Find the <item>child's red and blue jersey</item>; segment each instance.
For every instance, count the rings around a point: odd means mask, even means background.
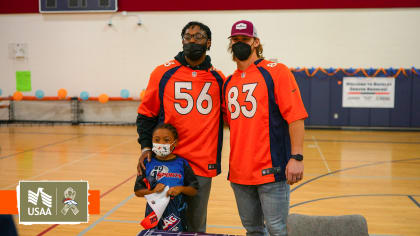
[[[285,180],[285,169],[291,154],[291,146],[288,125],[294,121],[304,119],[308,116],[303,104],[298,87],[293,75],[285,65],[260,59],[243,71],[236,70],[233,75],[227,78],[223,88],[224,101],[226,108],[226,119],[230,127],[230,147],[229,180],[234,183],[246,185],[256,185]]]
[[[166,161],[156,159],[154,156],[149,163],[146,159],[145,162],[146,169],[141,176],[138,176],[135,183],[134,190],[135,191],[142,189],[148,188],[147,184],[144,181],[145,177],[150,182],[154,180],[151,188],[152,190],[157,183],[161,183],[170,187],[179,186],[190,186],[198,189],[198,181],[192,169],[184,158],[177,156],[176,158]],[[161,230],[170,231],[186,231],[186,220],[185,216],[186,204],[183,193],[173,197],[172,197],[156,228]],[[146,208],[145,216],[148,216],[153,210],[147,203]]]

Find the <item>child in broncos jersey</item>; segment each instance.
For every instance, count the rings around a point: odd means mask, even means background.
[[[157,218],[153,219],[155,216],[151,207],[147,203],[145,212],[146,220],[149,216],[149,223],[142,222],[143,227],[169,231],[186,231],[185,210],[187,206],[183,195],[194,196],[197,192],[198,186],[198,182],[192,169],[185,159],[172,153],[178,142],[178,134],[175,128],[169,124],[162,123],[156,126],[152,136],[154,156],[150,162],[145,161],[146,170],[141,175],[137,177],[134,188],[135,196],[142,197],[145,195],[164,191],[165,186],[169,187],[167,194],[171,198],[159,222],[154,222]]]

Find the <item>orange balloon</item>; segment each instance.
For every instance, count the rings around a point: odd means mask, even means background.
[[[101,94],[98,98],[99,102],[104,103],[108,102],[109,98],[108,95],[104,94]]]
[[[143,90],[142,91],[140,94],[140,100],[142,101],[144,98],[146,92],[147,91]]]
[[[13,100],[18,101],[22,100],[23,98],[23,94],[21,92],[17,91],[13,94]]]
[[[67,95],[67,91],[64,89],[62,88],[58,90],[57,94],[59,98],[60,99],[65,99]]]
[[[337,81],[337,84],[340,85],[342,84],[342,81]]]

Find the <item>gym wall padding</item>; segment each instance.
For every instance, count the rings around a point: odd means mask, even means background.
[[[391,68],[386,70],[382,69],[374,69],[342,70],[328,69],[332,73],[327,73],[325,70],[301,69],[292,70],[300,89],[305,106],[309,114],[309,118],[304,123],[309,126],[348,127],[390,127],[401,128],[420,127],[420,75],[416,69],[400,69],[398,74],[396,70]],[[343,77],[391,77],[395,75],[395,95],[394,108],[342,108],[342,85]],[[350,76],[348,71],[353,71]]]

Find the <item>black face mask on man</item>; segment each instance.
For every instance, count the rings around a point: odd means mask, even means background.
[[[207,49],[206,45],[204,45],[193,43],[183,44],[183,49],[184,55],[193,61],[196,61],[201,58],[204,53],[205,53]]]
[[[246,60],[250,57],[251,53],[251,46],[245,43],[242,42],[238,42],[232,45],[233,56],[234,55],[238,60],[242,61]]]

